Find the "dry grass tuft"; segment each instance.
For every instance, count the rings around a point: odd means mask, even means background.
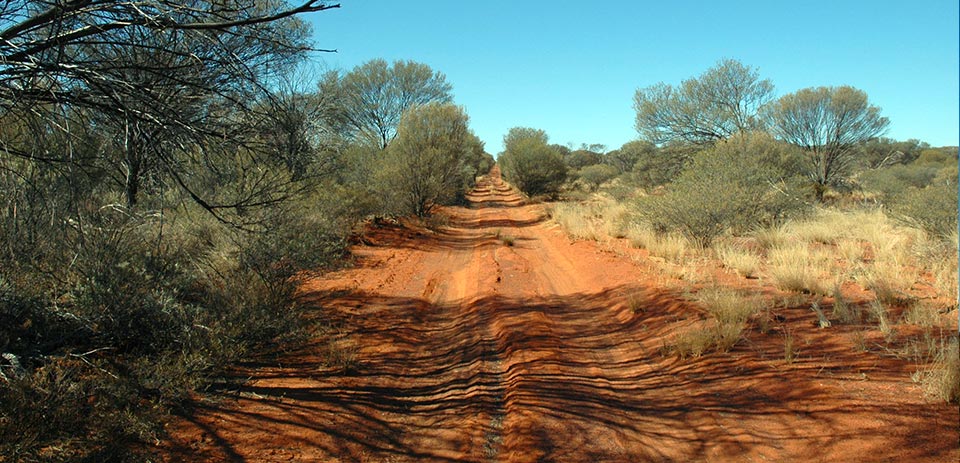
[[[845,235],[850,225],[847,221],[847,215],[842,213],[830,210],[822,210],[811,219],[794,223],[788,227],[789,235],[806,243],[818,243],[832,245],[838,243]]]
[[[879,329],[885,336],[889,336],[893,332],[893,327],[890,322],[887,307],[880,299],[876,299],[871,302],[869,308],[871,317],[876,321]]]
[[[670,349],[682,358],[697,357],[712,349],[722,353],[728,351],[740,341],[743,332],[750,317],[759,312],[761,304],[757,298],[731,289],[713,286],[703,289],[693,296],[704,308],[711,315],[710,319],[676,336]]]
[[[758,230],[753,235],[754,237],[762,248],[767,251],[784,246],[789,241],[789,236],[785,227],[781,226],[775,226]]]
[[[657,236],[655,232],[649,227],[642,224],[635,223],[629,225],[626,230],[626,237],[632,247],[642,249],[649,249],[652,244],[656,242]]]
[[[941,339],[933,361],[931,365],[918,371],[912,378],[921,384],[926,396],[932,399],[948,402],[960,402],[960,344],[957,336],[952,336],[947,339]]]
[[[704,323],[676,335],[669,346],[665,349],[668,353],[672,353],[678,355],[682,359],[699,357],[710,350],[715,345],[717,338],[717,331],[715,322],[704,322]]]
[[[839,282],[834,285],[832,293],[834,301],[832,312],[833,317],[841,323],[847,324],[860,323],[862,319],[862,315],[859,306],[850,304],[843,294],[840,283]]]
[[[721,246],[716,249],[717,256],[725,267],[732,269],[745,278],[755,278],[759,273],[761,262],[760,257],[740,247],[730,246]]]
[[[795,243],[773,249],[770,253],[769,264],[767,271],[777,287],[782,290],[817,294],[825,294],[825,288],[821,280],[821,275],[830,268],[828,256],[818,252],[811,251],[805,243]]]
[[[929,300],[913,300],[904,312],[902,318],[902,322],[923,327],[932,327],[940,325],[940,307]]]
[[[692,255],[694,251],[687,239],[679,235],[672,234],[659,237],[647,247],[651,254],[661,257],[669,262],[680,264],[684,264],[688,257]]]
[[[559,203],[552,206],[551,213],[552,218],[557,222],[568,236],[572,239],[592,240],[596,241],[602,238],[602,234],[598,225],[596,218],[593,213],[593,209],[589,204],[577,203]]]
[[[629,310],[635,314],[644,312],[646,308],[647,304],[647,300],[644,293],[641,291],[635,291],[627,295],[626,300],[626,305]]]
[[[862,268],[857,277],[857,281],[866,289],[874,292],[877,299],[885,304],[893,304],[899,301],[904,296],[905,284],[905,280],[902,267],[894,262],[875,261],[872,265],[866,266]]]
[[[554,204],[551,208],[550,214],[570,238],[580,240],[603,241],[612,238],[622,238],[629,235],[628,224],[629,208],[625,205],[600,196],[596,196],[588,202],[575,203],[571,202]]]

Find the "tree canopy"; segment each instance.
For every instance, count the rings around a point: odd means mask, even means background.
[[[321,92],[332,92],[339,97],[344,119],[353,131],[356,138],[384,149],[396,136],[399,123],[404,112],[412,107],[432,103],[450,103],[452,99],[452,88],[443,74],[432,70],[428,65],[411,61],[396,61],[391,64],[382,59],[375,59],[356,67],[342,76],[339,72],[328,73],[321,85]]]
[[[869,103],[865,92],[849,86],[806,88],[784,96],[771,106],[769,112],[775,135],[784,140],[802,148],[808,153],[808,174],[813,182],[817,199],[822,200],[826,187],[835,185],[848,174],[856,159],[860,144],[882,134],[889,124],[888,118],[880,116],[880,108]]]
[[[636,128],[643,139],[659,145],[679,141],[696,144],[709,144],[728,137],[736,133],[754,130],[764,126],[758,115],[761,108],[773,98],[773,84],[767,79],[761,80],[756,70],[735,60],[728,59],[722,61],[698,77],[686,80],[676,87],[662,82],[636,91],[634,98],[634,108],[636,112]]]
[[[468,128],[468,117],[461,107],[450,104],[429,103],[425,105],[412,107],[404,113],[399,125],[396,139],[387,150],[386,182],[391,189],[390,193],[397,195],[401,212],[422,216],[429,215],[433,206],[448,203],[453,200],[464,183],[463,175],[473,176],[481,159],[477,149],[482,153],[482,148]]]

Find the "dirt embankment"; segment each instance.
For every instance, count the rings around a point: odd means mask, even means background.
[[[475,462],[734,461],[958,461],[958,410],[953,406],[927,403],[909,377],[912,365],[893,358],[852,352],[833,334],[815,328],[815,315],[806,312],[784,313],[781,321],[793,324],[801,359],[788,364],[783,360],[783,338],[752,332],[730,352],[685,361],[660,353],[672,333],[700,318],[702,311],[677,295],[657,288],[658,276],[638,259],[585,242],[571,243],[545,216],[542,206],[526,204],[496,176],[482,181],[470,196],[471,207],[445,209],[450,221],[437,232],[389,224],[369,231],[366,244],[356,247],[357,266],[310,282],[305,295],[334,329],[318,337],[315,343],[272,364],[248,364],[239,374],[250,377],[239,390],[225,390],[220,400],[202,403],[195,417],[173,426],[170,461],[471,461]]]

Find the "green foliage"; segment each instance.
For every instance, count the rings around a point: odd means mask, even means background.
[[[603,154],[587,150],[581,149],[579,150],[573,151],[568,155],[564,156],[564,159],[569,168],[576,170],[583,168],[583,167],[595,165],[601,162]]]
[[[624,144],[619,149],[608,152],[604,157],[604,163],[616,167],[619,173],[623,173],[631,171],[636,163],[642,158],[648,156],[656,151],[656,146],[649,142],[643,141],[632,141]]]
[[[596,191],[601,184],[611,180],[617,176],[618,172],[616,168],[612,166],[604,164],[588,165],[580,169],[577,175],[580,181],[584,183],[590,191]]]
[[[942,147],[940,148],[930,148],[922,150],[916,160],[916,164],[932,164],[948,166],[951,165],[956,166],[958,162],[958,147]]]
[[[321,85],[321,90],[336,95],[344,118],[357,141],[385,149],[395,137],[404,112],[413,107],[430,103],[448,103],[452,101],[451,86],[442,73],[434,71],[427,65],[411,61],[396,61],[391,64],[382,59],[374,59],[356,67],[341,77],[338,72],[328,73]]]
[[[696,144],[709,144],[740,132],[762,129],[764,125],[758,116],[759,110],[773,97],[773,85],[768,79],[761,80],[756,70],[737,61],[728,59],[721,61],[698,77],[686,80],[676,87],[663,83],[637,90],[634,99],[634,108],[636,112],[636,129],[644,139],[658,145],[673,142],[680,142]]]
[[[385,154],[384,182],[388,195],[394,195],[399,213],[416,215],[422,217],[429,215],[433,206],[452,203],[464,187],[470,186],[476,173],[476,166],[481,162],[482,148],[478,140],[469,133],[467,126],[468,118],[461,108],[453,105],[432,103],[427,105],[412,108],[406,112],[399,126],[397,139],[391,144]]]
[[[504,138],[505,152],[500,155],[499,162],[506,178],[518,188],[531,196],[542,195],[556,195],[567,176],[567,167],[559,153],[548,145],[546,133],[541,130],[526,128],[512,128]]]
[[[0,456],[15,461],[107,460],[127,458],[137,442],[152,441],[163,432],[158,423],[171,407],[179,407],[191,393],[209,383],[213,374],[252,351],[292,337],[301,321],[294,294],[305,269],[327,268],[343,256],[345,220],[304,207],[275,208],[257,220],[262,230],[255,233],[224,227],[208,214],[184,208],[163,215],[131,214],[121,208],[111,207],[89,210],[62,228],[55,222],[23,228],[0,220],[0,233],[13,239],[29,234],[48,246],[26,259],[0,253],[0,351],[7,356],[0,362]]]
[[[768,115],[772,122],[775,135],[786,141],[802,148],[807,154],[807,175],[812,179],[816,198],[821,201],[827,188],[841,185],[851,173],[861,152],[859,145],[885,132],[889,123],[888,119],[880,115],[880,108],[870,104],[865,92],[848,86],[830,87],[806,88],[784,96],[769,106]]]
[[[909,164],[918,158],[921,152],[930,148],[928,144],[916,139],[912,139],[904,141],[898,141],[888,138],[881,137],[865,141],[861,146],[862,153],[857,156],[863,168],[873,169],[900,164]]]
[[[899,219],[911,225],[917,226],[933,236],[948,238],[957,231],[957,217],[958,177],[957,160],[954,148],[924,149],[914,162],[875,169],[862,173],[859,179],[864,189],[870,192],[879,193],[879,200]]]
[[[931,184],[942,168],[929,164],[913,163],[911,164],[902,164],[866,171],[860,175],[859,180],[865,190],[879,193],[883,202],[889,204],[896,203],[910,188],[922,188]]]
[[[946,239],[958,232],[958,184],[955,176],[952,181],[945,181],[922,188],[916,188],[907,190],[900,199],[893,205],[892,210],[895,215],[921,228],[932,235]]]
[[[788,157],[789,148],[762,134],[745,134],[720,143],[713,148],[696,154],[663,196],[649,196],[638,199],[637,213],[644,220],[660,230],[680,232],[691,241],[703,247],[709,246],[713,240],[729,229],[743,231],[756,227],[781,221],[802,211],[805,205],[791,186],[792,179],[779,167],[782,158]]]
[[[630,180],[637,185],[648,190],[672,182],[689,161],[696,150],[688,145],[669,145],[662,148],[656,148],[652,144],[641,142],[632,142],[625,145],[623,149],[637,150],[635,162],[629,174]]]

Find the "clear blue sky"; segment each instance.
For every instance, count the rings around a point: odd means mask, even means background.
[[[502,136],[513,126],[527,126],[546,130],[553,144],[603,143],[611,150],[636,137],[632,99],[636,89],[660,82],[675,84],[704,72],[722,58],[733,58],[755,68],[774,83],[778,96],[812,86],[852,85],[863,90],[891,121],[887,136],[902,140],[916,137],[935,146],[958,145],[960,18],[957,0],[873,1],[826,0],[781,2],[777,1],[581,1],[341,0],[342,8],[308,16],[318,47],[338,49],[337,54],[317,54],[317,65],[348,70],[373,58],[420,61],[445,74],[454,89],[455,102],[467,108],[473,130],[485,142],[487,151],[494,154],[502,150]]]

